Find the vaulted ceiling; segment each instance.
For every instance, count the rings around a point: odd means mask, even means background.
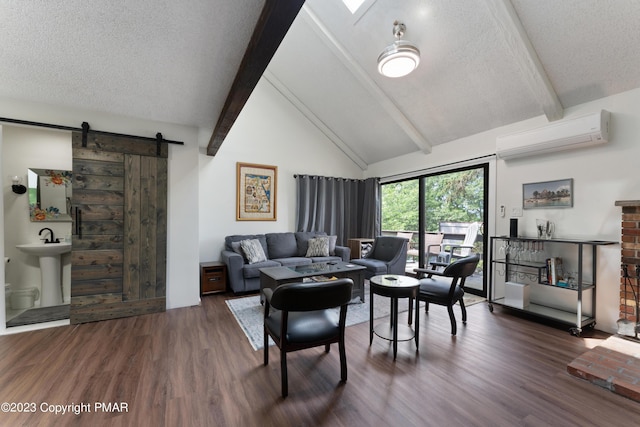
[[[462,1],[440,0],[367,0],[353,15],[340,0],[307,0],[268,66],[263,76],[364,170],[372,163],[415,152],[429,153],[432,147],[472,134],[544,114],[551,121],[562,118],[565,108],[640,86],[640,2],[633,0],[504,0]],[[113,113],[145,119],[211,128],[216,125],[264,5],[264,0],[220,0],[103,2],[94,0],[62,0],[55,2],[0,1],[0,96]],[[377,74],[376,60],[380,52],[393,41],[392,24],[399,19],[408,27],[404,37],[421,49],[421,63],[417,70],[404,78],[390,79]]]

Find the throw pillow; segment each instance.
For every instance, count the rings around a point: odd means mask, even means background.
[[[240,245],[247,259],[249,264],[252,264],[266,261],[267,259],[265,254],[263,248],[258,239],[248,239],[240,242]]]
[[[305,257],[324,257],[329,256],[329,238],[326,236],[322,237],[318,237],[309,239],[308,244],[308,249]]]
[[[335,251],[337,239],[337,236],[333,235],[331,236],[329,236],[329,254],[330,256],[334,256],[335,255]]]
[[[237,242],[232,242],[231,245],[232,250],[237,253],[244,256],[244,254],[242,250],[240,245],[241,241],[235,241]]]

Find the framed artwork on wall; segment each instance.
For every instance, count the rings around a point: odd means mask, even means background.
[[[263,165],[237,162],[237,199],[236,220],[241,221],[275,221],[277,218],[276,214],[277,178],[277,166]]]
[[[550,181],[523,184],[523,209],[550,208],[565,208],[573,206],[573,178]]]

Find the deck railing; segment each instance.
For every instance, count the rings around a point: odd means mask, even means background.
[[[459,244],[464,241],[469,223],[464,223],[444,222],[440,224],[442,231],[430,231],[426,233],[435,234],[444,232],[443,244]],[[409,245],[409,249],[417,249],[419,232],[416,230],[383,230],[381,234],[387,236],[394,236],[411,234]],[[413,274],[413,269],[418,267],[418,258],[407,256],[406,272]],[[478,232],[474,246],[474,253],[483,254],[483,242],[482,235]],[[481,270],[482,263],[478,265]]]

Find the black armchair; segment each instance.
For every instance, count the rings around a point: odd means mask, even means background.
[[[345,328],[347,305],[351,299],[353,281],[347,278],[323,282],[310,282],[285,284],[273,289],[264,289],[265,302],[264,309],[264,365],[268,364],[269,345],[268,340],[270,336],[280,350],[281,362],[281,385],[283,398],[288,395],[288,385],[286,353],[299,350],[325,345],[325,352],[329,352],[331,343],[338,343],[339,349],[342,383],[347,381],[347,370],[345,346]],[[339,314],[332,308],[340,307]],[[277,310],[270,310],[270,306]]]
[[[392,236],[379,236],[374,241],[371,251],[363,258],[351,260],[351,263],[361,265],[366,267],[364,274],[367,279],[377,275],[388,274],[393,274],[404,275],[406,266],[408,243],[408,238]]]
[[[446,306],[448,311],[451,324],[451,334],[456,336],[457,330],[456,320],[453,310],[453,305],[459,301],[462,313],[462,321],[466,324],[467,317],[466,308],[463,301],[465,280],[474,272],[479,262],[479,256],[474,255],[457,260],[450,264],[442,271],[419,268],[414,269],[419,278],[424,277],[420,281],[420,286],[417,301],[425,301],[425,311],[429,310],[429,303]],[[412,323],[412,308],[413,300],[409,301],[409,323]]]

